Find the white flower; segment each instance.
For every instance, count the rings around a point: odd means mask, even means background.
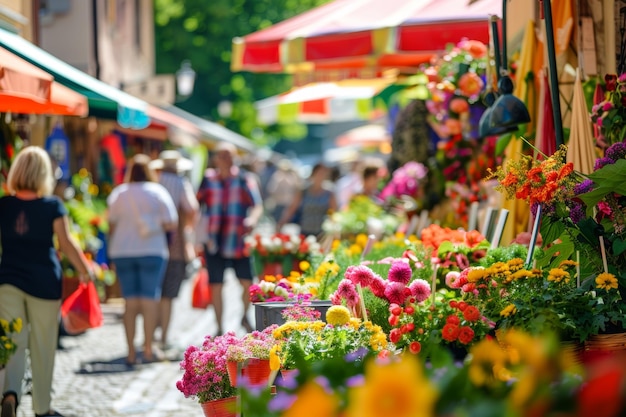
[[[261,281],[259,284],[259,286],[264,293],[268,293],[274,290],[276,286],[275,284],[267,281]]]

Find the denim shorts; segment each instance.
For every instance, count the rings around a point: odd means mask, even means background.
[[[165,258],[157,256],[146,256],[140,257],[116,258],[112,259],[120,285],[123,298],[144,298],[158,300],[161,296],[161,289],[167,262]]]

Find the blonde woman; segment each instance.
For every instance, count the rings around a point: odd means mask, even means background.
[[[54,180],[51,162],[47,153],[41,148],[30,146],[25,148],[16,156],[8,175],[8,187],[10,195],[0,198],[0,232],[2,248],[2,257],[0,263],[0,318],[7,320],[18,318],[23,319],[23,330],[16,336],[18,349],[7,364],[2,401],[2,417],[15,417],[19,401],[26,364],[26,349],[29,348],[32,373],[32,405],[36,416],[62,416],[51,408],[51,389],[59,326],[58,321],[62,291],[61,268],[53,240],[56,235],[59,248],[78,271],[78,277],[82,283],[87,283],[92,275],[91,268],[76,242],[70,235],[67,210],[60,199],[52,195]]]
[[[140,314],[143,318],[144,341],[143,348],[143,362],[152,362],[159,359],[159,352],[153,349],[153,340],[158,321],[158,306],[169,253],[166,232],[175,230],[178,225],[178,214],[174,203],[167,189],[157,182],[156,173],[149,167],[150,159],[147,155],[137,154],[129,161],[124,183],[114,189],[107,199],[110,234],[108,251],[115,268],[125,303],[125,309],[123,320],[128,348],[127,365],[132,366],[138,360],[134,343],[136,331],[136,320]],[[152,232],[146,234],[141,230],[147,222],[157,226]]]

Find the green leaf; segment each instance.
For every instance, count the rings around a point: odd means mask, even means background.
[[[620,238],[615,238],[612,245],[613,249],[613,253],[616,257],[617,256],[621,254],[625,251],[626,251],[626,241]]]
[[[587,214],[592,216],[594,207],[607,195],[611,193],[626,195],[626,159],[620,159],[615,163],[604,167],[594,172],[588,176],[596,185],[595,189],[589,192],[579,195],[579,197],[587,206]]]
[[[551,243],[560,238],[563,233],[566,229],[564,223],[559,219],[554,218],[549,216],[544,216],[541,220],[540,232],[542,237],[543,241],[547,244]]]
[[[503,155],[505,150],[512,139],[513,138],[513,134],[506,134],[499,137],[496,144],[495,154],[499,156],[499,155]]]

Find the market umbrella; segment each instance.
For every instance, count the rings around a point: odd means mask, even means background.
[[[589,116],[589,112],[586,103],[582,84],[581,80],[580,69],[577,69],[573,95],[572,110],[572,122],[567,152],[566,161],[574,163],[574,169],[584,174],[589,174],[593,172],[595,157],[595,141],[592,132]]]
[[[516,83],[514,93],[515,96],[525,101],[531,116],[531,122],[527,125],[525,134],[532,132],[533,126],[532,122],[535,118],[534,104],[535,96],[533,93],[534,89],[533,76],[533,66],[537,43],[534,27],[534,23],[532,20],[527,23],[521,49],[520,56],[516,72]],[[528,205],[522,200],[518,199],[505,199],[502,204],[502,208],[508,210],[508,220],[505,225],[501,238],[501,245],[507,245],[520,233],[526,231],[530,213]],[[503,164],[504,166],[511,161],[519,161],[522,154],[523,142],[520,138],[513,137],[506,149]]]
[[[378,78],[363,80],[348,80],[332,83],[314,83],[301,87],[297,87],[286,93],[264,99],[254,103],[257,110],[257,120],[262,123],[267,124],[296,122],[307,123],[324,123],[344,121],[367,120],[380,116],[375,110],[372,98],[383,88],[390,84],[395,79],[391,78]]]
[[[386,68],[413,69],[427,61],[436,53],[445,49],[448,43],[457,43],[464,37],[486,43],[489,39],[489,16],[502,14],[502,0],[479,0],[470,5],[467,0],[335,0],[257,32],[233,39],[233,51],[231,65],[232,71],[269,72],[307,74],[312,78],[321,77],[331,77],[335,79],[379,76]]]
[[[391,135],[384,126],[376,124],[369,124],[349,130],[336,138],[335,143],[337,147],[378,147],[385,146],[385,144],[391,144]]]

